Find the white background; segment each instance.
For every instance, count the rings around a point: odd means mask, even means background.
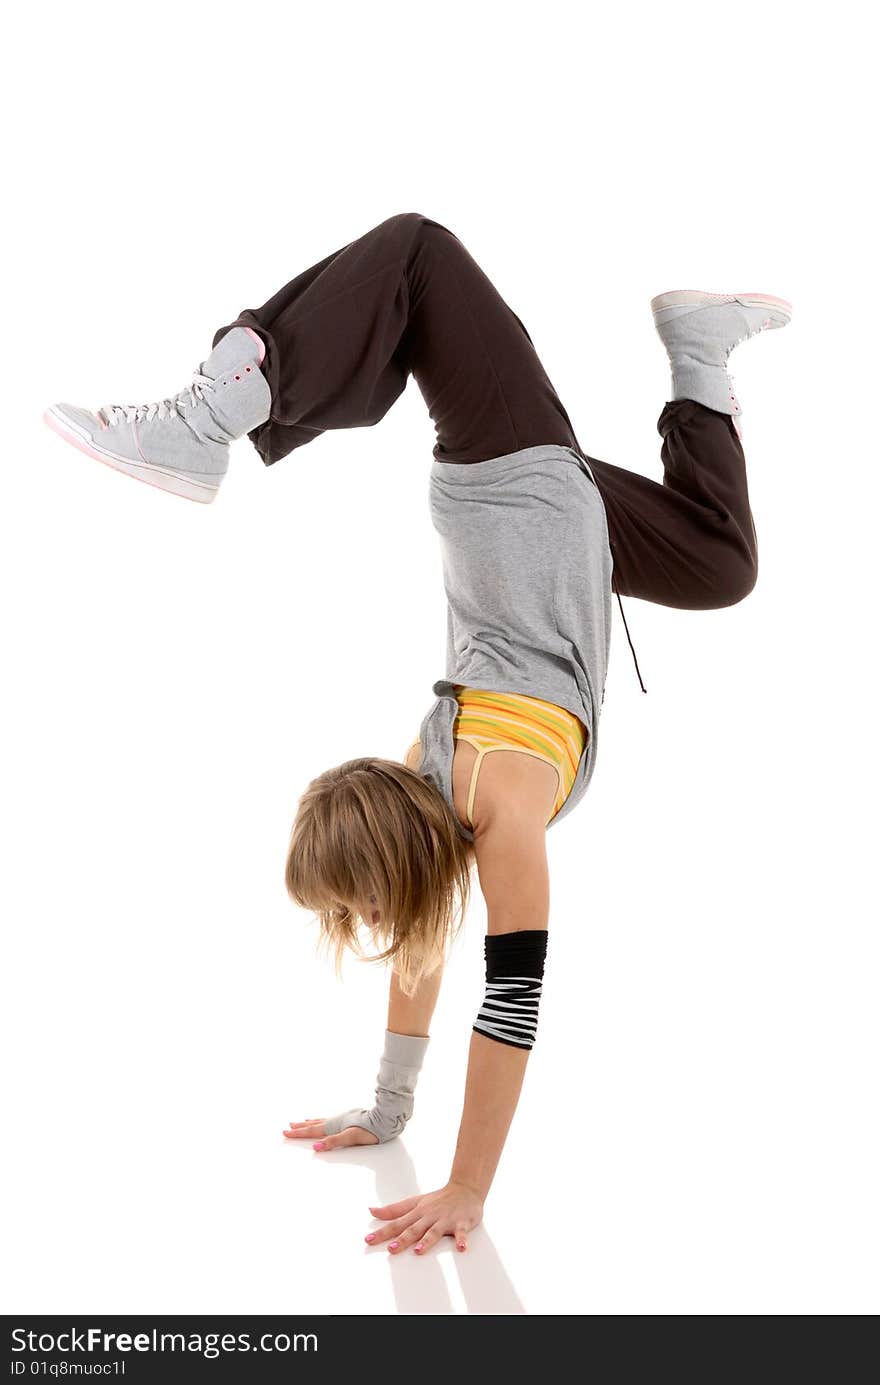
[[[861,5],[624,6],[376,3],[367,5],[55,5],[19,13],[3,100],[7,157],[2,534],[5,1165],[5,1311],[635,1314],[863,1314],[877,1311],[875,802],[877,227],[871,205],[877,111]],[[369,1205],[444,1183],[457,1130],[470,1025],[482,994],[483,908],[478,892],[440,1000],[414,1117],[402,1142],[323,1158],[280,1137],[286,1122],[370,1100],[385,1021],[385,974],[352,960],[341,985],[315,953],[315,926],[286,899],[281,874],[297,797],[313,775],[358,753],[403,757],[444,673],[445,604],[426,491],[434,432],[415,382],[376,428],[324,436],[268,470],[244,439],[216,503],[204,508],[128,480],[64,445],[40,420],[48,403],[147,400],[183,389],[219,327],[333,250],[397,211],[420,211],[456,231],[525,323],[589,453],[659,478],[658,415],[669,390],[665,353],[651,326],[650,296],[675,287],[769,291],[794,302],[792,325],[744,345],[733,358],[760,550],[759,585],[739,607],[696,614],[625,603],[649,695],[640,693],[617,612],[599,759],[588,799],[548,836],[552,882],[551,947],[538,1043],[483,1225],[462,1257],[448,1240],[424,1261],[364,1249]]]

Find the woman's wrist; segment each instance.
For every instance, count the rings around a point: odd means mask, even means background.
[[[466,1189],[485,1202],[487,1196],[491,1186],[493,1175],[482,1175],[473,1169],[454,1162],[448,1181],[448,1186],[456,1186]]]

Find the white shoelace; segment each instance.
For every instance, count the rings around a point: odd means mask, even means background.
[[[205,390],[213,389],[213,379],[195,371],[190,385],[174,397],[138,405],[104,405],[100,411],[110,427],[125,421],[130,422],[149,421],[158,416],[161,419],[179,416],[183,408],[192,407],[203,398]]]

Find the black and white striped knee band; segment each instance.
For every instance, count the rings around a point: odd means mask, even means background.
[[[531,1049],[535,1041],[548,935],[546,928],[485,936],[486,995],[473,1029],[487,1037],[515,1047]]]

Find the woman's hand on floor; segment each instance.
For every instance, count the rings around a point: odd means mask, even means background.
[[[282,1132],[286,1139],[312,1139],[314,1149],[318,1152],[323,1152],[337,1148],[359,1145],[373,1145],[379,1142],[374,1134],[359,1126],[350,1126],[335,1135],[325,1136],[325,1118],[307,1120],[302,1122],[290,1122],[288,1129]]]
[[[463,1185],[451,1182],[441,1189],[425,1195],[418,1195],[381,1207],[369,1207],[370,1213],[388,1224],[367,1234],[365,1240],[373,1247],[388,1241],[388,1253],[395,1254],[411,1248],[418,1254],[426,1251],[445,1235],[454,1236],[457,1250],[467,1250],[467,1233],[481,1222],[483,1214],[483,1201],[474,1190]]]

